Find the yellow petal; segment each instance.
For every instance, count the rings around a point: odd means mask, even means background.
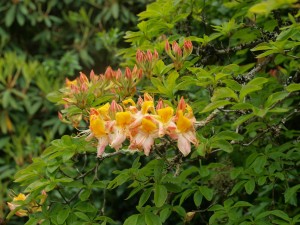
[[[22,201],[26,200],[26,196],[24,194],[20,193],[19,195],[13,198],[13,201]]]
[[[98,108],[97,107],[97,111],[98,111],[100,115],[104,116],[108,115],[109,107],[110,109],[110,105],[111,104],[107,103],[106,104]]]
[[[183,114],[182,110],[180,110],[176,113],[178,113],[178,119],[176,125],[177,123],[177,129],[182,133],[186,132],[187,131],[191,128],[192,124],[192,123],[187,117],[183,116]]]
[[[106,135],[105,129],[105,125],[103,120],[99,117],[95,115],[92,115],[90,118],[90,129],[93,134],[96,138],[99,138],[103,136],[104,135]]]
[[[141,110],[142,114],[146,114],[149,110],[154,109],[154,105],[153,101],[144,101],[142,104],[142,108]]]
[[[142,125],[142,129],[146,132],[150,133],[157,129],[157,128],[156,124],[151,121],[150,119],[144,118],[143,118],[141,123]]]
[[[130,124],[131,120],[131,113],[127,111],[123,112],[117,112],[116,115],[116,121],[117,125],[123,127],[129,124]]]
[[[128,99],[127,99],[121,102],[125,105],[126,105],[130,103],[132,105],[130,106],[135,106],[136,105],[134,101],[130,98]]]
[[[164,123],[165,123],[169,122],[173,115],[174,110],[172,109],[174,108],[168,107],[165,108],[159,109],[158,108],[157,112],[160,117],[161,121]]]

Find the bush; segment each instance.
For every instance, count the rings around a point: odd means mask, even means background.
[[[26,168],[16,172],[15,181],[25,187],[26,196],[18,195],[11,203],[12,210],[8,218],[15,213],[29,216],[28,224],[148,224],[297,224],[300,220],[297,193],[300,188],[298,179],[299,167],[299,80],[299,14],[296,1],[277,1],[273,0],[249,2],[227,1],[184,1],[158,0],[147,6],[146,10],[138,15],[140,20],[137,31],[127,31],[124,37],[132,46],[120,51],[124,58],[123,69],[116,70],[108,67],[105,73],[98,75],[91,71],[89,77],[82,73],[75,80],[67,80],[65,87],[49,95],[49,100],[65,106],[60,110],[60,119],[75,126],[79,131],[52,141],[50,146]]]

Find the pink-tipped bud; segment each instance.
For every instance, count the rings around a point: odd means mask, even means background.
[[[171,52],[170,45],[168,41],[169,40],[166,40],[165,46],[165,50],[168,54],[169,53]]]
[[[177,58],[180,57],[182,57],[182,51],[180,47],[176,41],[174,41],[172,45],[172,49],[174,53]]]
[[[119,68],[114,74],[116,80],[120,80],[122,77],[122,72]]]
[[[157,51],[155,49],[154,51],[153,58],[156,60],[158,60],[159,56]]]
[[[153,101],[153,97],[146,92],[144,94],[144,101]]]
[[[87,77],[84,73],[80,72],[80,76],[79,79],[81,83],[88,83],[89,82]]]
[[[125,77],[128,79],[132,79],[132,75],[133,71],[132,73],[131,70],[127,67],[126,66],[125,73]]]
[[[61,120],[63,120],[63,115],[59,112],[58,111],[58,116],[59,120],[63,121]]]
[[[158,110],[164,108],[164,104],[162,99],[160,99],[157,104],[156,106],[156,110]]]
[[[83,92],[87,92],[88,88],[88,87],[87,83],[82,83],[80,87],[80,91]]]
[[[137,102],[137,105],[141,106],[142,105],[144,101],[142,97],[140,95]]]
[[[143,63],[144,60],[143,53],[142,51],[138,49],[136,53],[136,61],[138,64]]]
[[[138,76],[137,74],[138,79],[141,79],[143,75],[143,70],[141,68],[138,70],[138,74],[137,72]]]
[[[122,106],[118,104],[114,99],[111,103],[109,110],[112,115],[110,115],[114,117],[115,113],[120,112],[124,111],[123,110]]]
[[[114,71],[113,71],[111,67],[110,66],[108,67],[107,68],[104,74],[104,75],[106,78],[107,79],[111,79],[113,76]]]
[[[80,91],[78,86],[73,84],[71,84],[70,88],[72,93],[78,94]]]
[[[186,109],[186,105],[185,101],[183,97],[181,97],[180,101],[179,101],[177,110],[180,110],[184,111]]]
[[[184,51],[184,55],[187,56],[191,54],[193,50],[193,46],[191,41],[189,40],[184,40],[184,44],[183,47]]]
[[[98,80],[98,76],[96,76],[93,70],[91,70],[90,75],[90,80],[94,82]]]
[[[146,52],[147,57],[147,61],[151,62],[153,58],[152,54],[150,50],[147,50],[147,54]]]

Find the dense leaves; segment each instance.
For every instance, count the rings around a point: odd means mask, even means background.
[[[82,120],[83,128],[92,134],[94,138],[74,134],[52,141],[50,146],[27,167],[17,172],[15,178],[29,195],[25,201],[13,202],[17,205],[8,218],[21,209],[30,209],[30,199],[40,196],[43,189],[49,195],[40,212],[30,214],[28,224],[118,224],[250,224],[296,224],[300,222],[300,214],[298,205],[300,144],[299,139],[299,57],[299,16],[298,3],[292,0],[280,1],[186,1],[158,0],[148,6],[139,16],[138,30],[126,32],[125,39],[132,46],[120,51],[124,59],[123,64],[132,68],[136,62],[141,68],[142,57],[137,52],[149,50],[149,55],[157,51],[159,59],[143,61],[152,65],[143,68],[144,76],[138,84],[135,92],[125,96],[118,92],[111,98],[99,95],[83,107],[87,118]],[[144,92],[148,92],[157,100],[163,100],[170,108],[179,105],[182,95],[191,107],[197,121],[193,125],[199,142],[192,147],[192,152],[185,157],[179,151],[173,138],[155,137],[149,156],[137,151],[128,150],[129,143],[125,142],[119,151],[107,146],[104,153],[96,159],[97,145],[101,142],[93,130],[94,126],[89,124],[88,113],[107,102],[124,100],[128,97],[137,99]],[[49,97],[59,104],[66,104],[61,96],[65,93],[63,89]],[[186,54],[187,39],[193,43],[192,55]],[[73,107],[66,107],[62,113],[66,115],[72,114]],[[118,12],[117,6],[112,6],[112,17]],[[76,101],[67,103],[80,108]],[[90,87],[84,87],[79,95]],[[74,84],[71,89],[78,91]],[[13,23],[8,19],[7,26]]]

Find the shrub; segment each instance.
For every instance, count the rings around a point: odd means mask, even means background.
[[[121,65],[127,68],[115,70],[110,67],[102,75],[91,72],[89,78],[83,73],[74,80],[67,80],[65,87],[49,95],[50,100],[64,106],[60,112],[61,119],[72,124],[80,132],[52,141],[50,146],[26,168],[19,171],[15,176],[16,182],[25,187],[26,199],[11,201],[15,208],[8,216],[26,211],[29,215],[28,224],[139,224],[292,224],[297,224],[300,219],[297,203],[299,160],[299,128],[297,122],[299,118],[299,14],[296,1],[277,1],[273,0],[249,2],[229,1],[185,1],[157,0],[139,15],[138,31],[127,31],[125,37],[132,47],[120,51],[125,60]],[[32,210],[39,200],[44,198],[44,191],[48,196],[39,212]]]

